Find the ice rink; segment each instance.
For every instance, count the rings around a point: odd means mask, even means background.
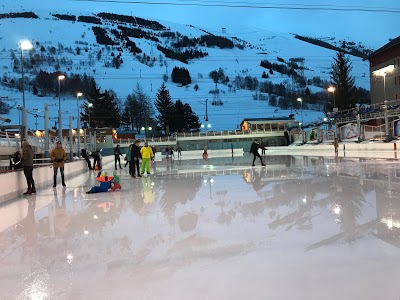
[[[242,157],[189,160],[180,160],[156,162],[152,167],[153,175],[135,179],[130,177],[126,169],[119,170],[123,190],[96,194],[85,194],[96,182],[96,172],[89,172],[67,181],[67,187],[40,189],[36,195],[17,199],[0,206],[0,299],[250,299],[316,299],[320,300],[355,299],[400,299],[400,177],[399,160],[354,158],[329,156],[273,155],[265,157],[267,167],[261,168],[259,160],[252,169],[250,155],[246,154]],[[106,164],[105,169],[112,173],[114,164]]]

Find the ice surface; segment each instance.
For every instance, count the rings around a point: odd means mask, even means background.
[[[95,183],[95,173],[86,173],[67,181],[67,188],[58,187],[39,190],[36,195],[17,199],[0,207],[0,281],[1,299],[291,299],[397,299],[400,292],[397,282],[399,271],[399,214],[400,172],[398,164],[392,161],[340,157],[273,155],[264,158],[268,166],[262,168],[257,160],[255,168],[250,167],[252,158],[247,154],[241,157],[200,160],[181,160],[157,162],[152,169],[153,174],[147,177],[131,178],[125,169],[120,169],[122,191],[85,195]],[[112,174],[113,163],[104,167]]]

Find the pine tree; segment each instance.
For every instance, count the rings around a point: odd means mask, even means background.
[[[100,92],[100,88],[96,88],[91,94],[87,96],[88,102],[84,106],[84,113],[82,113],[82,119],[88,122],[90,118],[90,128],[100,128],[105,127],[120,128],[120,114],[118,104],[116,100],[115,94],[111,89],[110,91],[106,90],[102,93]],[[87,104],[92,104],[93,106],[91,107]]]
[[[171,97],[169,92],[164,83],[163,83],[159,89],[156,96],[155,106],[159,113],[160,114],[156,117],[159,123],[161,128],[165,130],[166,133],[168,133],[174,129],[174,105]]]
[[[149,124],[151,118],[154,114],[154,109],[152,101],[150,97],[144,93],[143,89],[139,83],[137,83],[136,87],[132,96],[131,109],[131,116],[134,124],[139,134],[142,127],[147,127]]]
[[[130,130],[132,125],[132,121],[129,107],[125,101],[124,109],[123,107],[123,112],[121,115],[121,125],[124,129],[125,130]]]
[[[351,108],[355,106],[355,100],[354,96],[355,92],[354,77],[350,73],[352,70],[352,65],[348,57],[342,52],[337,52],[336,56],[332,65],[331,77],[332,83],[336,88],[335,95],[335,101],[336,107],[340,110]]]
[[[187,121],[188,121],[185,115],[185,109],[183,104],[181,100],[177,100],[175,103],[174,108],[174,128],[170,128],[172,132],[173,131],[175,131],[182,132],[186,127],[187,129]]]
[[[184,114],[185,118],[187,121],[186,129],[191,130],[198,130],[200,127],[199,117],[194,113],[190,105],[186,103],[185,105],[184,103]]]

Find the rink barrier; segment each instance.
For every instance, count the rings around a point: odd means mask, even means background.
[[[381,142],[366,142],[362,143],[350,142],[340,142],[339,145],[339,149],[341,150],[345,149],[347,151],[399,151],[397,148],[396,142],[391,142],[387,143]],[[269,147],[269,150],[275,151],[279,151],[283,150],[288,151],[311,151],[330,150],[334,150],[333,142],[331,143],[322,143],[313,145],[313,144],[296,145],[284,146],[273,147]]]
[[[14,171],[0,174],[0,183],[2,187],[0,190],[0,204],[23,195],[23,194],[27,189],[26,179],[22,170]],[[35,186],[37,191],[37,195],[41,195],[39,190],[53,185],[53,167],[48,165],[35,167],[33,171],[33,177],[35,181]],[[87,164],[85,160],[78,160],[80,161],[66,162],[64,169],[66,182],[70,178],[74,177],[82,173],[87,172]],[[103,164],[108,163],[114,160],[114,155],[103,157]],[[60,180],[60,175],[58,175],[58,180]]]

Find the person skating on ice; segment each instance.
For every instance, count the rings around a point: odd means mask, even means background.
[[[265,147],[262,147],[259,142],[258,140],[254,140],[254,141],[251,146],[250,151],[250,153],[254,156],[252,164],[253,168],[255,165],[255,161],[257,157],[260,159],[262,166],[266,166],[265,165],[258,151],[258,149],[265,149]]]
[[[151,159],[154,155],[152,151],[151,147],[148,146],[148,142],[146,140],[144,147],[142,147],[141,152],[142,161],[141,174],[143,174],[146,172],[149,176],[150,174],[150,161]]]

